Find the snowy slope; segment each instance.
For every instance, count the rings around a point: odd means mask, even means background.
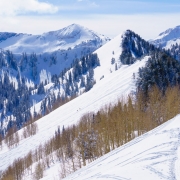
[[[21,72],[20,76],[25,77],[29,81],[34,81],[34,78],[32,76],[31,68],[29,68],[30,55],[33,53],[36,53],[37,61],[36,66],[37,72],[37,76],[35,84],[39,84],[39,82],[45,82],[46,79],[48,83],[51,82],[51,77],[55,74],[59,75],[65,68],[70,68],[74,60],[75,60],[93,52],[111,40],[106,37],[84,27],[76,24],[73,24],[69,26],[57,31],[53,31],[45,33],[41,35],[20,34],[12,33],[0,33],[0,48],[5,50],[9,50],[13,52],[15,61],[16,61],[19,67],[22,62],[23,57],[21,55],[24,51],[27,55],[27,63],[23,62],[25,67]]]
[[[112,72],[113,73],[115,70],[115,66],[117,63],[117,69],[120,68],[121,68],[121,70],[126,66],[121,67],[122,65],[120,61],[119,62],[119,58],[122,52],[122,49],[121,44],[123,39],[123,35],[121,34],[119,35],[110,41],[94,52],[95,53],[97,54],[100,61],[100,66],[96,67],[94,70],[94,80],[96,81],[96,85],[97,84],[105,78],[108,78]],[[46,68],[46,66],[42,66],[45,68],[42,71],[42,76],[41,80],[43,80],[47,78],[47,73],[48,71],[49,70],[50,74],[56,73],[57,71],[62,69],[62,67],[57,65],[51,67],[47,67],[48,69],[47,71]],[[35,108],[37,111],[37,113],[40,109],[40,104],[39,102],[36,106],[35,104]],[[115,61],[114,64],[111,64],[111,61],[113,57]],[[52,83],[50,84],[49,85],[49,89],[52,89],[53,85]],[[64,62],[67,63],[68,61]],[[128,74],[128,69],[127,72]],[[131,71],[130,73],[132,74]],[[43,74],[44,72],[44,76]]]
[[[114,150],[95,161],[91,163],[85,167],[79,170],[66,178],[66,180],[97,180],[95,179],[101,180],[108,179],[129,180],[131,179],[136,180],[158,180],[162,179],[167,180],[180,180],[180,165],[179,161],[180,155],[180,126],[179,122],[180,118],[180,114],[178,116],[164,124],[149,132]],[[43,178],[44,180],[49,178]]]
[[[5,148],[0,152],[0,171],[6,168],[8,164],[12,162],[15,158],[21,157],[27,154],[29,151],[34,149],[39,146],[39,144],[44,142],[54,135],[55,130],[57,129],[58,125],[67,127],[67,126],[77,122],[83,114],[93,111],[96,112],[104,105],[108,103],[113,103],[117,102],[118,97],[128,95],[131,91],[135,90],[135,83],[132,77],[133,73],[138,71],[139,67],[141,67],[146,63],[147,58],[134,64],[130,66],[123,66],[117,71],[113,73],[107,78],[105,78],[95,85],[93,89],[64,105],[59,108],[46,116],[37,121],[38,125],[39,131],[35,136],[20,141],[20,145],[16,147],[9,150]],[[22,131],[20,129],[20,134]]]
[[[150,40],[150,42],[157,46],[163,47],[167,49],[172,48],[170,47],[174,44],[175,46],[176,42],[178,44],[180,44],[180,26],[176,26],[176,27],[168,29],[165,31],[159,34],[159,36],[152,40]]]
[[[107,76],[114,71],[115,71],[115,65],[116,63],[119,68],[120,66],[119,58],[122,52],[122,46],[121,48],[122,39],[123,39],[121,34],[120,34],[109,42],[94,52],[95,54],[96,52],[100,60],[100,66],[95,69],[95,75],[94,75],[96,82],[100,80],[103,76],[105,77]],[[115,59],[115,63],[113,64],[111,64],[112,57],[113,58]]]
[[[31,150],[36,149],[40,143],[42,144],[54,135],[54,133],[58,126],[62,127],[63,125],[66,127],[77,122],[83,114],[91,111],[96,112],[104,105],[111,103],[113,104],[117,102],[118,98],[125,97],[129,94],[135,92],[136,88],[133,76],[137,77],[137,73],[140,67],[144,66],[149,57],[145,56],[141,61],[138,61],[131,65],[122,65],[119,61],[119,56],[121,55],[122,49],[121,45],[123,36],[119,35],[108,43],[96,51],[100,60],[100,66],[94,70],[94,76],[97,82],[91,90],[57,109],[46,116],[37,121],[39,131],[36,135],[20,141],[19,146],[9,149],[3,144],[3,148],[0,152],[0,171],[5,169],[9,165],[16,159],[25,155]],[[180,165],[178,159],[180,155],[180,134],[179,115],[176,118],[147,133],[142,136],[137,138],[125,145],[109,153],[68,177],[67,178],[68,180],[77,179],[79,180],[84,179],[117,179],[121,180],[134,179],[147,179],[151,180],[168,179],[166,180],[180,179],[179,171]],[[54,179],[58,179],[58,164],[54,164],[54,166],[46,170],[44,180]],[[116,59],[114,64],[111,63],[112,58]],[[23,129],[18,132],[21,136]],[[115,68],[115,64],[117,64],[117,71]],[[30,177],[25,177],[25,179],[30,179]],[[35,105],[40,107],[40,104]]]
[[[84,27],[76,24],[73,24],[60,30],[48,32],[41,35],[22,34],[4,33],[0,33],[0,48],[11,51],[14,53],[20,53],[24,52],[29,53],[38,53],[36,54],[47,52],[52,52],[60,50],[68,50],[69,48],[73,49],[79,46],[90,47],[96,47],[96,49],[110,40],[110,39],[106,37]]]
[[[51,80],[54,74],[57,78],[63,70],[65,71],[71,67],[75,60],[79,59],[93,52],[106,43],[110,41],[110,39],[93,31],[81,26],[76,24],[73,24],[69,26],[64,28],[57,31],[53,31],[45,33],[41,35],[18,34],[14,33],[0,33],[0,79],[2,76],[2,74],[7,73],[10,78],[14,80],[13,82],[17,84],[22,78],[28,88],[32,87],[33,88],[38,87],[40,83],[49,84],[44,88],[48,91],[41,95],[37,95],[36,91],[34,91],[30,98],[30,105],[31,107],[35,104],[41,101],[46,97],[55,92],[56,96],[65,89],[62,85],[59,90],[55,89],[53,84]],[[9,122],[10,116],[12,112],[10,110],[9,115],[7,111],[1,120],[4,124],[0,127],[0,131],[6,129]],[[14,54],[9,53],[5,50],[10,50]],[[0,109],[0,117],[1,115],[2,109]],[[22,55],[23,52],[27,53]]]
[[[117,71],[113,70],[111,74],[109,69],[113,67],[114,65],[111,66],[111,58],[114,57],[118,62],[118,58],[121,52],[121,36],[118,36],[110,42],[110,44],[102,47],[96,51],[99,57],[101,66],[95,69],[94,75],[97,82],[95,86],[91,90],[66,104],[44,117],[37,121],[38,125],[39,131],[35,136],[22,140],[18,146],[9,150],[5,147],[0,153],[0,170],[4,170],[13,160],[19,157],[26,155],[29,151],[34,149],[39,146],[39,144],[44,142],[54,135],[55,130],[57,129],[58,125],[63,126],[67,126],[77,122],[83,114],[93,111],[96,112],[104,105],[110,103],[116,103],[119,98],[128,94],[135,91],[135,81],[133,78],[133,73],[137,73],[139,68],[140,67],[144,66],[146,61],[147,61],[148,57],[145,57],[142,61],[138,61],[134,64],[130,66],[126,65],[121,65]],[[104,74],[104,78],[101,80],[98,79]],[[37,104],[38,107],[41,104]],[[23,132],[20,130],[20,134]],[[114,52],[112,55],[112,50]]]

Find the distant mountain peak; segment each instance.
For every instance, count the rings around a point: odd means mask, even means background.
[[[142,58],[143,56],[147,55],[152,51],[154,50],[154,46],[149,44],[149,42],[148,42],[143,39],[137,34],[131,30],[126,30],[121,37],[122,37],[122,41],[121,46],[122,48],[122,52],[120,56],[120,61],[124,64],[133,64],[138,58]]]
[[[80,28],[80,29],[84,28],[84,26],[74,23],[66,27],[69,28]]]
[[[180,36],[180,25],[178,26],[177,26],[174,28],[170,28],[165,31],[161,33],[160,33],[158,37],[160,36],[161,37],[162,36],[167,39],[168,38],[172,38],[170,39],[175,38],[179,38]]]
[[[77,24],[72,24],[62,29],[54,31],[51,31],[43,34],[46,35],[48,34],[51,35],[53,34],[60,37],[61,38],[71,38],[78,34],[79,33],[84,29],[84,27]]]
[[[0,34],[0,48],[2,48],[6,50],[8,49],[14,53],[20,53],[24,52],[29,53],[36,52],[34,53],[54,52],[60,50],[66,50],[70,48],[79,47],[88,47],[92,49],[93,46],[93,51],[103,45],[110,40],[109,38],[102,35],[82,26],[78,24],[71,24],[71,25],[55,31],[46,32],[41,35],[37,35],[19,34],[14,33]]]
[[[159,34],[158,37],[157,36],[154,40],[150,40],[151,43],[159,47],[159,46],[163,47],[167,46],[169,40],[170,41],[175,41],[179,39],[180,39],[180,25],[177,26],[173,28],[170,28]]]
[[[83,36],[86,38],[86,37],[91,38],[93,37],[94,38],[96,37],[97,38],[101,36],[104,36],[102,35],[101,35],[95,32],[94,31],[87,28],[78,24],[72,24],[68,26],[63,28],[63,29],[58,30],[54,31],[51,31],[43,34],[44,36],[48,34],[51,35],[55,35],[58,39],[62,39],[66,38],[68,39],[75,38],[79,38]]]

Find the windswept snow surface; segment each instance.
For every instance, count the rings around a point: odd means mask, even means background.
[[[120,180],[158,180],[179,180],[180,178],[180,129],[180,114],[178,116],[149,132],[114,150],[93,162],[64,179],[67,180],[100,180],[113,179]],[[43,178],[44,180],[47,178]]]
[[[135,81],[133,78],[133,73],[137,73],[139,68],[140,67],[144,66],[146,61],[147,61],[148,57],[145,57],[142,61],[138,61],[134,64],[130,66],[124,65],[118,70],[110,74],[106,77],[97,83],[89,92],[85,93],[77,98],[62,106],[56,110],[44,117],[37,121],[39,131],[36,135],[20,141],[20,145],[9,150],[5,145],[3,149],[0,153],[0,170],[3,170],[9,165],[13,162],[13,160],[23,156],[27,154],[30,150],[34,150],[40,143],[44,144],[43,143],[53,136],[58,126],[66,126],[71,125],[77,122],[83,114],[93,111],[96,112],[104,105],[110,103],[116,103],[118,99],[122,96],[126,96],[133,91],[135,91]],[[103,64],[103,61],[99,63]],[[20,134],[23,132],[20,130]],[[52,177],[48,179],[53,179]]]

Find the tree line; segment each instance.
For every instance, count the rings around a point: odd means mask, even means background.
[[[136,97],[128,96],[127,100],[120,99],[116,105],[107,105],[96,113],[87,113],[80,119],[78,123],[67,127],[60,125],[55,132],[54,136],[45,143],[40,145],[35,151],[31,151],[24,157],[15,160],[2,174],[1,180],[21,180],[26,175],[31,175],[33,179],[39,179],[43,177],[43,172],[56,163],[60,164],[59,178],[63,178],[89,163],[118,147],[119,147],[137,137],[160,125],[180,113],[180,86],[168,87],[166,91],[162,92],[157,86],[153,86],[148,92],[148,96],[144,97],[144,92],[140,91],[138,92]],[[35,164],[35,168],[31,168],[34,166]]]
[[[172,87],[180,84],[180,65],[179,61],[175,60],[175,59],[168,55],[164,52],[160,51],[154,51],[149,58],[145,66],[139,69],[139,75],[137,81],[137,87],[143,91],[144,91],[145,94],[147,94],[148,90],[155,85],[161,90],[164,92],[165,92],[168,87]]]
[[[52,82],[54,83],[54,87],[61,89],[62,87],[63,91],[60,95],[60,91],[57,96],[53,93],[48,96],[42,101],[41,106],[41,114],[43,115],[52,110],[54,106],[57,106],[57,104],[62,104],[60,103],[68,100],[66,99],[72,99],[85,92],[89,91],[94,85],[96,83],[94,79],[94,68],[101,65],[100,64],[99,59],[97,55],[98,54],[92,54],[84,56],[80,59],[77,59],[72,63],[71,68],[67,69],[66,68],[58,75],[56,74],[52,76]],[[38,92],[44,92],[44,87],[42,83],[38,88]]]
[[[0,67],[6,67],[11,68],[17,71],[17,83],[15,84],[11,79],[10,74],[8,70],[4,70],[0,78],[0,108],[1,112],[0,119],[0,133],[2,137],[5,137],[8,132],[11,128],[15,126],[17,130],[21,129],[33,116],[37,116],[38,112],[34,109],[34,114],[30,114],[30,109],[32,105],[30,99],[32,92],[39,95],[46,94],[45,85],[47,85],[47,80],[45,83],[41,82],[33,87],[27,87],[25,81],[26,83],[26,78],[21,76],[18,70],[23,71],[29,66],[33,79],[36,80],[37,78],[37,65],[38,59],[35,53],[30,54],[29,56],[25,53],[22,54],[18,63],[14,55],[9,51],[3,52],[3,50],[0,54]],[[56,74],[52,76],[52,81],[54,84],[54,88],[60,89],[58,95],[55,95],[55,93],[51,93],[47,94],[41,104],[41,108],[40,115],[44,115],[51,111],[57,104],[61,104],[68,101],[67,99],[71,99],[83,93],[88,91],[92,88],[95,83],[94,76],[94,68],[100,65],[100,63],[97,54],[90,54],[85,56],[80,59],[76,59],[71,65],[71,68],[65,69],[58,75]],[[8,120],[8,124],[5,127],[4,123],[5,119]]]

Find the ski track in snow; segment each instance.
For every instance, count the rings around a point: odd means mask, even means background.
[[[161,179],[172,180],[179,180],[179,162],[178,158],[180,154],[179,142],[180,132],[180,128],[176,127],[180,118],[180,116],[178,116],[173,119],[169,121],[149,132],[139,137],[107,154],[74,173],[66,178],[65,180],[77,180],[93,179],[91,180],[100,179],[145,179],[151,180],[153,179],[157,180]],[[175,127],[171,127],[172,124]]]
[[[176,180],[180,180],[180,159],[179,161],[180,157],[180,133],[179,131],[178,137],[177,150],[177,154],[176,152],[177,156],[176,154],[175,165],[174,169]]]

